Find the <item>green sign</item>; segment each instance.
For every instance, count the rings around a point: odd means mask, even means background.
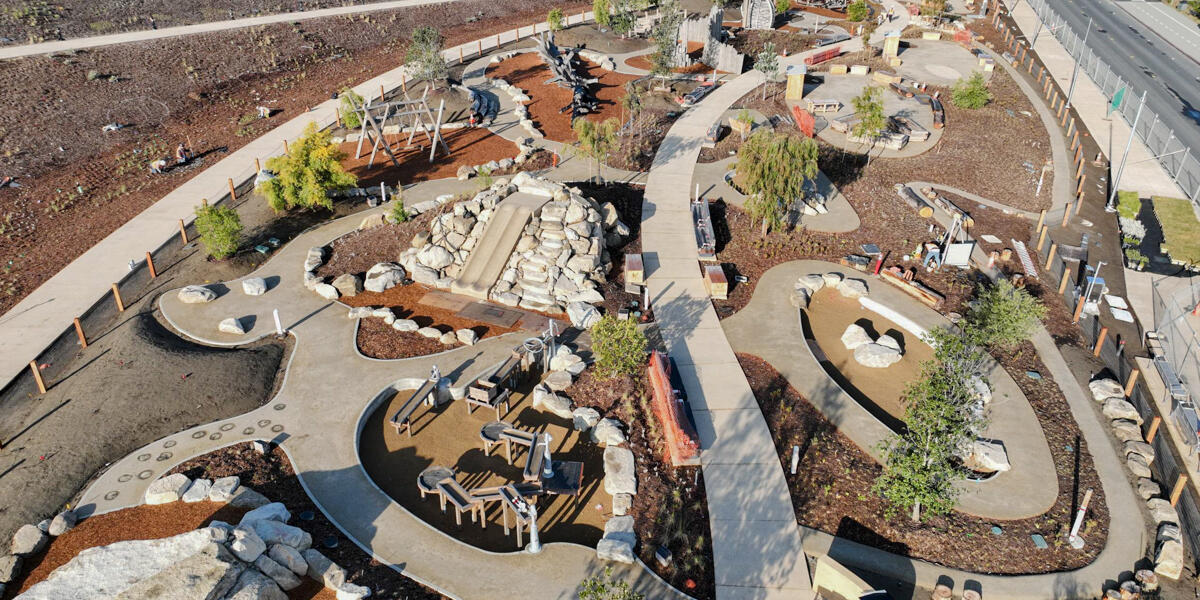
[[[1126,87],[1122,87],[1117,90],[1112,99],[1110,103],[1108,112],[1109,114],[1120,107],[1121,104],[1126,91]]]

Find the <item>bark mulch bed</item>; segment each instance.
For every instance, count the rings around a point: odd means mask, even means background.
[[[752,66],[756,56],[762,51],[766,43],[773,43],[777,53],[788,55],[804,51],[810,49],[817,38],[815,35],[801,33],[784,29],[786,30],[743,30],[729,42],[739,52],[747,56],[747,66]]]
[[[385,564],[376,561],[343,535],[314,503],[301,486],[289,461],[281,449],[275,448],[267,454],[258,454],[248,442],[233,445],[187,461],[173,469],[171,473],[182,472],[192,478],[202,477],[212,479],[234,475],[240,477],[241,483],[261,493],[272,501],[284,503],[294,517],[293,523],[311,534],[315,545],[321,552],[346,570],[348,582],[372,588],[372,598],[402,598],[406,600],[441,599],[440,594],[402,575]],[[333,536],[339,542],[335,548],[328,548],[319,542]],[[307,511],[313,513],[314,517],[311,521],[300,520],[299,515]]]
[[[571,91],[556,84],[545,84],[551,77],[551,72],[536,52],[526,52],[504,60],[487,68],[487,77],[501,78],[524,91],[531,99],[526,105],[532,120],[547,139],[560,142],[570,142],[575,139],[569,111],[560,113],[561,108],[569,105],[572,99]],[[593,121],[602,121],[611,118],[619,118],[621,113],[620,100],[625,94],[624,85],[637,77],[600,69],[598,65],[582,59],[584,77],[599,79],[590,89],[598,100],[598,110],[586,116]]]
[[[413,138],[413,147],[405,149],[408,134],[386,135],[400,164],[398,169],[381,149],[375,156],[374,165],[368,170],[367,165],[370,155],[370,142],[364,142],[362,157],[354,158],[357,142],[344,142],[339,149],[347,155],[342,164],[345,169],[358,177],[360,186],[368,187],[382,182],[389,185],[402,184],[454,177],[461,166],[472,166],[482,165],[490,161],[514,157],[519,153],[516,145],[482,127],[444,130],[442,135],[450,150],[448,155],[439,148],[434,161],[429,163],[429,139],[419,132]]]
[[[671,69],[671,73],[682,74],[699,74],[701,75],[713,72],[713,67],[700,62],[694,62],[686,67],[678,67]],[[639,55],[625,59],[624,63],[630,67],[649,71],[654,68],[650,60],[650,55]]]
[[[521,3],[519,13],[512,6],[479,0],[466,1],[385,11],[363,16],[315,19],[296,24],[279,24],[7,61],[0,65],[0,78],[8,82],[0,122],[4,135],[0,150],[0,171],[17,178],[22,187],[0,189],[0,254],[14,263],[0,275],[0,313],[4,312],[88,248],[217,159],[329,97],[330,92],[393,69],[416,25],[430,25],[447,33],[447,47],[513,28],[513,23],[539,22],[556,2],[533,0]],[[200,157],[194,164],[159,175],[148,174],[149,157],[167,153],[180,141],[189,140]],[[269,119],[255,119],[254,106],[271,106],[277,113]],[[120,131],[105,133],[101,128],[112,121],[129,125]],[[576,13],[583,4],[565,4],[562,9]],[[472,14],[480,20],[463,23]],[[101,77],[88,79],[91,70]]]
[[[664,108],[648,108],[640,111],[633,119],[632,125],[618,137],[618,150],[607,157],[606,165],[623,170],[644,172],[649,170],[659,146],[678,115],[678,111]]]
[[[882,469],[868,455],[837,430],[770,365],[756,356],[739,355],[739,359],[777,444],[782,468],[789,469],[792,445],[801,447],[801,462],[796,475],[787,475],[797,519],[803,525],[903,556],[915,558],[954,568],[989,574],[1024,574],[1054,572],[1078,568],[1092,562],[1106,543],[1108,516],[1099,481],[1066,403],[1052,381],[1045,380],[1031,387],[1022,370],[1014,374],[1038,415],[1051,447],[1059,477],[1059,499],[1050,511],[1038,517],[1012,521],[985,520],[956,512],[938,517],[925,516],[920,524],[913,523],[904,513],[888,517],[886,503],[869,489]],[[1096,492],[1082,532],[1088,543],[1081,553],[1064,542],[1078,501],[1088,487]],[[1012,371],[1039,361],[1031,348],[1022,350],[1019,356],[997,356]],[[1043,534],[1051,547],[1035,552],[1030,534]],[[1002,534],[992,534],[992,526],[1000,526]],[[1077,486],[1073,475],[1077,467],[1080,479]]]
[[[638,553],[641,560],[667,582],[697,599],[706,600],[715,597],[712,561],[711,538],[703,478],[699,467],[671,467],[663,435],[651,408],[649,390],[644,387],[642,376],[604,379],[597,376],[593,368],[588,368],[565,393],[576,405],[596,408],[602,416],[616,418],[627,425],[628,445],[636,457],[638,488],[630,514],[635,518],[635,531],[639,538]],[[665,546],[674,554],[670,565],[663,568],[653,556],[659,546]]]

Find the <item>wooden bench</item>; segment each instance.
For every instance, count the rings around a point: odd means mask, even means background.
[[[455,479],[447,479],[437,485],[437,489],[440,495],[442,512],[445,512],[447,501],[455,507],[456,524],[462,526],[462,516],[463,512],[469,512],[473,521],[477,519],[476,510],[479,505],[468,491],[462,487]]]
[[[472,414],[474,407],[493,408],[496,412],[496,418],[500,420],[501,414],[500,409],[502,405],[506,414],[509,410],[510,390],[506,388],[498,391],[494,385],[478,386],[473,385],[469,390],[465,400],[465,404],[468,414]]]
[[[422,385],[393,415],[389,420],[391,424],[395,427],[398,435],[403,431],[407,432],[410,439],[412,435],[411,428],[411,418],[416,409],[427,397],[436,392],[437,381],[431,380],[426,380]]]

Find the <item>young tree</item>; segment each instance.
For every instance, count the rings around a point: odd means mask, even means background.
[[[547,19],[548,28],[553,32],[561,31],[565,27],[564,18],[564,14],[560,8],[555,7],[548,12]]]
[[[683,14],[674,0],[668,0],[659,6],[662,17],[655,25],[653,34],[655,46],[655,51],[650,58],[652,75],[661,78],[668,76],[676,66],[675,61],[678,43],[679,26],[683,18]]]
[[[631,377],[637,374],[646,361],[647,341],[643,333],[637,329],[636,321],[632,319],[621,320],[611,313],[602,317],[591,329],[592,350],[595,357],[598,374],[604,379],[622,375]]]
[[[969,109],[978,109],[991,102],[992,96],[981,71],[974,71],[969,77],[960,79],[953,87],[952,100],[956,106]]]
[[[612,30],[623,37],[627,36],[628,33],[633,30],[636,20],[633,14],[622,7],[609,17]]]
[[[869,8],[864,0],[856,0],[848,5],[846,11],[848,20],[855,22],[860,22],[866,19],[869,14]]]
[[[967,328],[972,334],[977,343],[1005,348],[1012,348],[1030,337],[1034,329],[1046,313],[1046,307],[1025,290],[1016,288],[1006,279],[1001,279],[996,283],[985,288],[979,292],[975,305],[967,314]]]
[[[297,207],[308,209],[321,208],[332,209],[332,202],[328,196],[327,191],[345,189],[357,183],[357,177],[345,171],[340,162],[346,157],[331,140],[331,134],[326,131],[318,131],[315,123],[310,123],[299,140],[290,145],[288,154],[267,159],[266,168],[277,175],[261,183],[258,188],[266,197],[271,208],[277,212]]]
[[[210,206],[206,204],[195,208],[195,226],[207,253],[210,257],[220,260],[235,254],[239,246],[243,229],[239,216],[233,208],[226,206]]]
[[[739,149],[736,170],[748,197],[745,206],[752,218],[761,222],[761,235],[765,236],[771,228],[782,225],[792,202],[803,196],[805,181],[816,177],[818,170],[818,146],[812,139],[787,135],[763,129],[751,136]]]
[[[919,11],[920,15],[927,17],[933,20],[939,20],[946,11],[947,7],[947,0],[921,0]]]
[[[889,512],[899,509],[909,510],[913,521],[920,521],[923,509],[928,514],[943,514],[951,510],[957,503],[956,482],[966,476],[960,465],[961,449],[969,446],[986,427],[986,417],[971,382],[984,364],[984,355],[965,334],[944,329],[930,331],[925,341],[935,348],[934,359],[923,364],[920,379],[912,383],[904,393],[906,431],[884,441],[881,446],[884,456],[883,472],[874,483],[873,490],[890,503]]]
[[[780,15],[788,11],[792,8],[791,0],[775,0],[774,4],[775,12]]]
[[[878,24],[874,21],[866,21],[861,27],[860,35],[863,41],[862,56],[868,58],[874,56],[875,49],[869,42],[871,37],[878,27]]]
[[[641,111],[643,106],[642,97],[642,92],[635,86],[627,86],[627,94],[621,98],[622,116],[624,121],[624,113],[628,112],[629,116],[629,120],[635,119]]]
[[[616,119],[611,118],[599,123],[582,117],[575,120],[572,127],[575,132],[580,153],[591,158],[595,161],[597,177],[602,180],[602,169],[604,158],[616,148],[616,133],[620,126]]]
[[[412,39],[406,54],[405,63],[412,71],[412,76],[418,80],[432,81],[443,80],[447,77],[448,71],[445,59],[442,55],[443,47],[443,38],[437,29],[427,26],[422,26],[413,30]]]
[[[357,128],[362,124],[360,115],[358,109],[363,105],[363,98],[347,86],[339,94],[339,101],[341,117],[343,123],[346,128],[351,129]]]
[[[593,0],[593,10],[594,18],[597,24],[602,27],[609,27],[611,23],[610,18],[611,5],[609,0]]]
[[[780,69],[777,51],[774,42],[767,42],[762,49],[756,56],[754,68],[764,74],[768,83],[777,81]],[[767,86],[764,82],[762,99],[765,101]]]
[[[856,116],[860,119],[852,128],[853,135],[870,141],[871,147],[868,153],[868,165],[870,161],[870,153],[887,124],[880,87],[875,86],[867,86],[860,95],[853,98],[852,103]]]

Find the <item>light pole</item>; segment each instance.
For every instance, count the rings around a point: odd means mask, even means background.
[[[1082,43],[1083,51],[1079,52],[1079,57],[1075,59],[1075,64],[1073,69],[1072,76],[1065,105],[1068,110],[1070,109],[1073,92],[1075,88],[1078,71],[1083,58],[1083,52],[1087,50],[1087,40],[1094,20],[1089,16],[1089,21]]]
[[[1136,129],[1140,116],[1145,105],[1147,91],[1144,91],[1132,125],[1122,159],[1115,178],[1110,183],[1112,189],[1105,210],[1109,212],[1115,212],[1115,202],[1118,192],[1118,188],[1128,157],[1133,139],[1136,134]]]

